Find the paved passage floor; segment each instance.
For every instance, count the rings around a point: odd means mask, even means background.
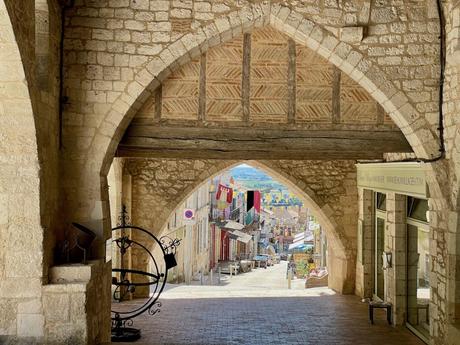
[[[286,263],[282,263],[266,269],[259,269],[230,278],[226,275],[219,286],[181,285],[168,285],[161,299],[162,305],[160,313],[154,316],[144,315],[135,319],[134,326],[142,329],[142,339],[135,344],[162,345],[268,345],[276,344],[297,345],[334,345],[351,344],[356,345],[387,344],[422,345],[421,341],[404,328],[395,328],[387,325],[384,312],[375,314],[376,325],[369,325],[367,304],[362,302],[355,296],[341,296],[326,288],[304,289],[302,280],[293,280],[292,289],[287,289],[286,272]]]

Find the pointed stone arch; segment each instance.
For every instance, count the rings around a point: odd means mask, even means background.
[[[271,25],[297,42],[309,48],[323,57],[353,79],[371,95],[381,105],[404,134],[419,158],[430,158],[436,156],[439,145],[435,134],[431,132],[431,127],[424,117],[416,110],[402,90],[391,81],[379,67],[350,44],[342,42],[326,29],[287,7],[278,4],[270,5],[255,4],[216,19],[209,24],[185,35],[164,49],[136,74],[135,79],[126,86],[125,91],[113,104],[96,132],[89,155],[97,158],[101,175],[105,176],[120,140],[131,120],[140,107],[156,88],[172,71],[205,52],[211,47],[226,42],[255,28],[267,25]]]
[[[353,222],[357,215],[357,194],[354,163],[350,161],[335,162],[309,161],[302,162],[288,161],[253,161],[158,159],[138,160],[129,158],[124,165],[132,183],[127,189],[132,189],[132,197],[128,197],[132,203],[131,219],[133,223],[151,230],[155,235],[159,235],[166,226],[174,210],[188,199],[191,194],[210,179],[239,164],[245,163],[266,173],[285,185],[302,199],[304,203],[319,220],[327,235],[329,246],[329,267],[331,274],[330,286],[341,293],[353,293],[356,249],[353,238],[356,226]],[[326,187],[330,177],[323,179],[319,175],[330,176],[333,171],[338,187],[332,191]],[[317,180],[316,186],[308,186],[311,180]],[[350,202],[346,202],[343,198],[350,198]],[[307,166],[311,171],[305,174]],[[112,179],[111,184],[116,183]],[[135,262],[143,262],[142,259]]]

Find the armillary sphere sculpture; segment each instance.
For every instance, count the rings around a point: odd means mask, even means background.
[[[167,274],[169,269],[175,267],[177,264],[175,257],[176,250],[180,243],[180,239],[172,239],[166,236],[159,239],[147,230],[136,226],[130,225],[125,206],[123,206],[118,226],[112,229],[113,233],[119,231],[119,236],[113,239],[120,253],[120,267],[112,267],[112,273],[113,299],[119,302],[126,300],[129,295],[135,292],[138,287],[147,287],[149,290],[149,298],[140,305],[129,302],[123,304],[121,310],[112,310],[112,342],[119,342],[134,341],[140,338],[140,330],[132,327],[134,318],[146,312],[151,315],[157,314],[160,310],[161,304],[158,300],[163,290],[167,280]],[[135,249],[133,248],[145,251],[151,261],[150,272],[143,271],[130,268],[125,268],[124,257],[128,249]],[[148,248],[153,248],[157,246],[161,249],[161,257],[155,257]],[[132,233],[138,233],[142,239],[142,243],[131,238]]]

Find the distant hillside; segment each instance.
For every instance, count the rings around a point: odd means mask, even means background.
[[[270,176],[259,170],[248,165],[244,164],[235,167],[230,170],[230,175],[237,181],[249,189],[255,189],[265,191],[273,190],[274,189],[287,190],[287,187],[280,183],[274,180]]]

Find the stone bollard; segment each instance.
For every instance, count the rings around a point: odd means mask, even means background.
[[[220,285],[221,281],[221,268],[219,265],[218,272],[218,285]]]
[[[210,285],[213,285],[213,269],[210,269],[209,273],[210,281]]]

